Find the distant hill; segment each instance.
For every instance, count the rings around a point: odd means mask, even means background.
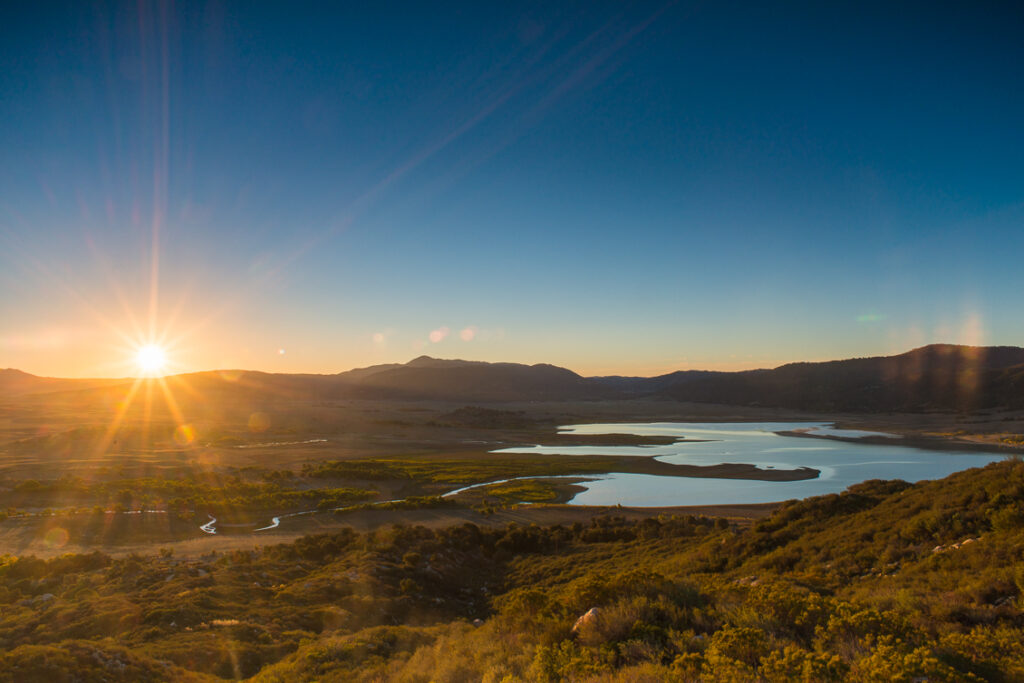
[[[283,397],[315,399],[410,399],[498,402],[506,401],[583,399],[614,396],[615,392],[591,382],[566,369],[546,364],[531,365],[438,359],[422,356],[404,364],[386,364],[357,369],[333,375],[302,375],[262,373],[249,371],[228,373],[218,372],[195,373],[180,378],[200,392],[237,396],[267,394]]]
[[[16,394],[36,390],[42,388],[50,383],[47,378],[38,377],[12,368],[0,370],[0,390],[7,394]]]
[[[667,386],[651,385],[651,393],[683,401],[782,407],[813,410],[889,411],[968,410],[987,408],[1024,408],[1024,349],[1016,347],[977,347],[937,344],[916,349],[900,355],[813,363],[793,363],[769,370],[682,376]]]
[[[0,397],[37,393],[83,389],[115,385],[126,381],[122,379],[75,379],[40,377],[15,369],[0,369]]]
[[[695,370],[688,370],[652,377],[606,376],[589,378],[591,382],[625,395],[648,395],[660,393],[676,385],[700,379],[708,379],[716,376],[731,374],[723,372]]]
[[[840,410],[859,412],[953,410],[963,411],[990,408],[1024,409],[1024,347],[978,347],[935,344],[894,356],[789,364],[777,368],[737,372],[681,371],[655,377],[583,377],[565,368],[544,364],[532,365],[439,359],[423,356],[404,364],[385,364],[329,375],[264,373],[251,371],[214,371],[167,377],[170,386],[188,385],[191,395],[212,403],[219,400],[319,400],[328,399],[437,400],[467,402],[498,402],[657,398],[677,401],[829,411]],[[68,380],[38,377],[11,369],[0,371],[0,394],[7,396],[59,392],[85,402],[110,391],[121,391],[132,380]]]
[[[349,386],[354,396],[381,398],[426,398],[446,400],[491,401],[554,400],[582,399],[613,396],[615,392],[586,379],[567,369],[546,364],[527,365],[511,363],[491,363],[454,360],[443,360],[422,356],[404,365],[387,368],[377,372],[367,372],[373,368],[358,371],[357,377],[345,372],[337,377]]]
[[[436,359],[423,356],[404,364],[387,364],[357,369],[333,375],[299,374],[281,374],[236,370],[199,372],[166,377],[165,381],[183,401],[197,400],[206,403],[223,401],[366,399],[385,400],[437,400],[467,402],[550,401],[617,397],[618,392],[588,380],[567,369],[545,364],[532,365]],[[85,380],[52,380],[14,371],[8,385],[18,388],[18,394],[46,395],[77,403],[86,403],[97,400],[116,400],[114,394],[127,392],[134,380],[105,380],[99,385],[89,383]]]

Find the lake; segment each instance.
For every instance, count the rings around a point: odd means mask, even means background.
[[[809,467],[820,471],[818,478],[787,482],[675,477],[618,473],[597,476],[582,485],[588,487],[570,501],[578,505],[668,506],[766,503],[840,492],[853,484],[872,479],[900,479],[910,482],[942,478],[958,471],[1004,459],[1001,454],[960,451],[936,451],[899,445],[899,437],[891,435],[893,443],[881,445],[779,435],[775,432],[803,430],[815,434],[855,438],[885,434],[837,429],[830,423],[806,422],[766,423],[645,423],[572,425],[559,428],[561,433],[586,435],[617,434],[660,436],[706,440],[647,446],[538,446],[500,449],[497,453],[536,453],[574,455],[620,455],[653,456],[668,463],[698,465],[733,463],[752,464],[760,468],[787,469]]]

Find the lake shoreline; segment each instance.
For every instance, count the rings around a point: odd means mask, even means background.
[[[775,431],[779,436],[837,441],[846,443],[893,446],[900,446],[925,450],[954,451],[970,451],[982,453],[1017,454],[1024,454],[1024,448],[1012,445],[967,440],[956,437],[933,436],[909,433],[893,433],[893,437],[875,436],[849,437],[794,430]]]

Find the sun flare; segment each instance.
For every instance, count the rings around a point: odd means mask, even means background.
[[[135,358],[137,366],[142,374],[148,376],[154,376],[162,374],[167,362],[166,353],[162,348],[154,344],[148,344],[141,347],[137,350]]]

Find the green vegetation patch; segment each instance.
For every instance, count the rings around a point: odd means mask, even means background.
[[[484,487],[480,490],[485,496],[498,498],[506,502],[550,502],[558,499],[559,493],[554,482],[535,480],[521,480]]]
[[[303,476],[317,478],[403,479],[450,484],[469,484],[504,478],[528,475],[598,474],[620,469],[622,458],[606,457],[547,456],[496,457],[487,455],[480,457],[458,459],[428,458],[377,459],[342,461],[330,461],[306,464],[302,469]]]
[[[82,507],[98,506],[104,509],[122,510],[161,508],[175,511],[210,510],[279,510],[316,507],[330,508],[374,498],[379,494],[376,490],[346,487],[301,488],[294,485],[300,483],[281,478],[269,478],[265,481],[251,481],[235,475],[224,476],[209,474],[201,477],[169,478],[148,477],[94,482],[78,478],[65,478],[49,481],[23,480],[14,485],[11,491],[1,496],[10,505],[20,507],[65,507],[71,505]]]
[[[375,509],[380,510],[403,510],[426,509],[455,509],[464,507],[464,505],[453,498],[438,496],[410,496],[404,499],[374,503],[366,503],[348,507],[343,510],[338,510],[336,514],[344,514],[351,511]]]
[[[1006,461],[929,483],[867,482],[840,494],[790,502],[750,528],[700,516],[664,516],[635,521],[609,516],[567,526],[455,526],[439,529],[397,525],[361,535],[353,531],[309,536],[287,544],[179,560],[172,552],[112,559],[100,553],[53,558],[7,557],[0,562],[0,680],[119,680],[122,665],[137,681],[210,677],[271,681],[694,681],[1001,681],[1024,680],[1024,571],[1024,462]]]
[[[575,479],[521,479],[477,487],[461,493],[453,497],[468,504],[475,505],[514,505],[520,503],[561,503],[570,499],[583,488],[578,486]]]

